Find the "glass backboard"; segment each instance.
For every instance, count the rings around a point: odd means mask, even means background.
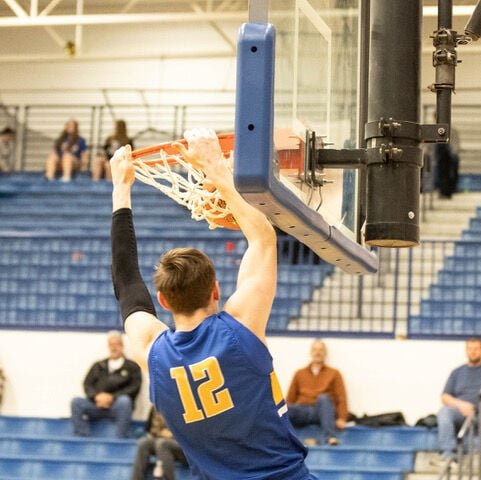
[[[267,21],[253,19],[241,28],[238,51],[236,115],[235,179],[237,188],[249,202],[266,213],[274,224],[307,245],[321,257],[351,273],[364,273],[377,271],[377,256],[357,243],[358,231],[357,172],[353,170],[331,169],[313,170],[307,146],[311,145],[314,137],[317,147],[342,148],[356,148],[358,117],[358,43],[359,15],[358,0],[270,0]]]
[[[327,182],[321,188],[312,190],[305,177],[304,166],[304,149],[307,131],[315,132],[318,139],[318,144],[322,142],[331,148],[355,148],[357,135],[358,45],[358,0],[298,0],[280,1],[271,0],[269,20],[276,26],[276,53],[274,142],[279,158],[286,158],[286,138],[297,139],[299,143],[298,167],[291,161],[280,161],[280,173],[283,183],[287,181],[294,187],[311,207],[319,211],[328,223],[337,227],[352,240],[357,238],[357,174],[356,170],[325,169],[321,178]]]

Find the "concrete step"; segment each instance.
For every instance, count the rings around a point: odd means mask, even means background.
[[[439,473],[409,473],[404,476],[405,480],[439,480]],[[457,473],[451,473],[451,480],[471,480],[479,478],[477,476],[471,478],[467,475],[463,475],[461,479],[459,478]],[[443,480],[448,480],[445,476]]]
[[[395,289],[373,290],[369,290],[363,297],[363,304],[367,307],[375,306],[379,305],[387,307],[397,302],[398,307],[411,305],[419,303],[423,299],[428,298],[429,289],[427,288],[420,290],[412,291],[409,298],[407,289],[397,290],[397,297],[395,297]],[[325,309],[327,304],[329,308],[337,313],[349,308],[349,304],[358,299],[357,292],[353,290],[346,295],[333,291],[324,295],[322,292],[315,292],[315,296],[313,296],[313,301],[317,302],[324,306],[323,309]],[[317,313],[318,309],[317,305],[311,308],[309,307],[313,303],[306,303],[301,308],[301,314],[307,314],[312,311]]]
[[[380,274],[376,274],[383,280],[397,270],[401,273],[404,274],[410,271],[415,275],[431,275],[441,269],[445,262],[445,258],[453,253],[453,248],[447,248],[443,251],[435,252],[433,254],[426,252],[422,256],[413,254],[412,259],[404,258],[401,256],[397,265],[395,261],[391,261],[389,265],[381,264],[380,270]],[[377,277],[373,284],[379,281]]]
[[[434,207],[433,211],[440,210],[444,211],[447,210],[453,210],[458,211],[463,210],[467,210],[475,208],[481,204],[481,192],[463,192],[454,195],[451,199],[438,198],[435,195],[434,202]]]
[[[438,454],[434,452],[417,452],[415,460],[414,472],[407,475],[405,480],[438,480],[440,472],[440,468],[434,464],[432,462],[438,458]],[[462,480],[468,480],[468,459],[465,457],[463,464],[463,472]],[[478,478],[477,474],[479,465],[477,455],[473,459],[473,471],[474,475],[472,478]],[[458,472],[456,471],[451,473],[451,479],[458,479]]]
[[[433,209],[426,212],[426,221],[420,224],[421,239],[453,239],[460,238],[462,230],[469,226],[469,219],[476,215],[476,209],[481,203],[481,192],[467,192],[456,194],[450,199],[435,198],[433,201]]]
[[[436,209],[429,212],[427,222],[421,222],[421,230],[424,226],[428,226],[434,224],[438,225],[448,223],[459,225],[467,225],[471,217],[475,216],[476,210],[476,206],[473,205],[467,206],[459,204],[459,208],[450,208]]]
[[[469,162],[465,162],[463,158],[463,160],[460,165],[459,172],[460,175],[479,174],[481,174],[481,161],[479,158],[471,160]]]
[[[371,290],[381,289],[393,289],[397,286],[399,290],[407,289],[410,284],[412,289],[416,290],[423,289],[429,286],[432,282],[436,280],[436,272],[431,273],[425,272],[424,276],[416,275],[410,276],[405,272],[400,272],[397,277],[397,281],[393,274],[389,274],[384,277],[381,284],[377,284],[377,278],[365,276],[363,280],[363,288]],[[331,289],[334,291],[341,290],[348,291],[357,290],[359,278],[352,275],[350,279],[347,273],[341,277],[335,273],[325,281],[321,290],[327,290]]]
[[[300,318],[323,319],[352,319],[359,317],[357,303],[348,299],[341,301],[337,301],[326,299],[324,302],[312,303],[301,305]],[[362,316],[365,318],[376,318],[380,319],[391,318],[396,311],[397,318],[407,318],[408,306],[408,302],[398,302],[396,308],[393,300],[386,298],[384,302],[380,301],[376,303],[371,302],[368,298],[362,305]],[[421,299],[412,299],[410,312],[416,316],[419,312],[417,305]]]
[[[365,315],[362,319],[356,318],[333,319],[321,318],[311,319],[305,318],[289,320],[288,329],[292,331],[300,330],[302,331],[311,330],[319,331],[352,332],[360,333],[364,332],[369,333],[376,333],[391,334],[393,331],[393,323],[389,320]]]
[[[442,225],[436,224],[430,225],[423,225],[420,230],[420,234],[422,239],[438,239],[455,240],[461,238],[461,232],[465,227],[455,224],[446,224]]]

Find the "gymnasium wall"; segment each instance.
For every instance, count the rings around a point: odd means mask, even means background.
[[[380,413],[390,411],[402,411],[410,424],[421,417],[437,411],[440,405],[439,396],[451,370],[465,361],[463,342],[390,340],[344,339],[327,338],[328,363],[343,373],[349,397],[349,410],[357,415]],[[94,361],[107,356],[105,334],[8,331],[1,331],[0,336],[0,362],[7,376],[5,395],[2,413],[10,415],[61,417],[69,416],[69,404],[73,396],[82,394],[82,382],[88,368]],[[295,370],[308,364],[311,338],[287,337],[271,337],[268,341],[280,382],[285,393]],[[135,414],[136,418],[144,418],[148,410],[147,380],[144,384]]]

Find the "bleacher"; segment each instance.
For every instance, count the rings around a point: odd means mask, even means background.
[[[106,420],[92,422],[92,436],[87,438],[73,437],[71,422],[66,419],[54,419],[23,417],[5,417],[0,417],[0,480],[74,480],[127,480],[131,478],[132,465],[136,450],[136,439],[115,439],[114,424]],[[144,427],[142,422],[132,422],[132,432],[138,436],[143,433]],[[177,475],[180,480],[188,479],[188,470],[179,466]]]
[[[316,446],[309,447],[309,453],[307,459],[307,464],[313,473],[323,480],[403,480],[406,473],[413,471],[417,451],[430,451],[435,449],[436,443],[436,435],[435,431],[419,427],[380,427],[376,428],[360,426],[346,428],[339,436],[340,445],[336,447]],[[299,430],[300,438],[304,440],[316,437],[316,427],[310,426]]]
[[[92,437],[86,438],[72,437],[70,421],[63,419],[53,419],[0,416],[0,480],[104,480],[129,480],[131,472],[131,466],[135,453],[135,439],[118,440],[113,438],[113,425],[106,421],[99,421],[92,424]],[[341,445],[337,447],[313,446],[309,448],[307,463],[312,472],[324,480],[402,480],[405,473],[412,471],[416,450],[433,450],[435,443],[435,433],[424,428],[396,427],[373,428],[365,427],[349,427],[340,436]],[[309,427],[299,431],[301,438],[316,436],[315,427]],[[189,479],[187,469],[178,466],[177,471],[178,480]],[[133,422],[133,432],[139,436],[143,430],[141,422]]]
[[[411,337],[420,337],[462,338],[481,335],[481,323],[479,319],[481,304],[481,208],[477,208],[475,217],[470,219],[469,228],[462,232],[462,238],[454,243],[453,253],[445,257],[442,268],[438,273],[436,281],[430,286],[428,296],[422,299],[419,315],[409,317],[409,331]]]
[[[110,271],[110,251],[111,185],[105,182],[93,183],[87,176],[81,176],[71,183],[47,182],[37,174],[19,174],[0,178],[0,327],[11,328],[82,330],[106,330],[120,326],[118,308],[112,291]],[[134,217],[138,242],[141,271],[148,286],[152,287],[152,276],[160,254],[173,247],[192,246],[205,251],[215,262],[224,300],[235,288],[237,269],[246,246],[245,240],[239,232],[220,229],[209,231],[205,222],[191,221],[189,212],[149,186],[135,185],[133,195]],[[288,258],[279,267],[278,291],[269,325],[270,331],[285,331],[290,318],[298,316],[302,302],[309,301],[314,288],[321,285],[324,278],[333,268],[326,264],[298,263],[293,265]],[[170,316],[158,306],[158,315],[169,324]]]

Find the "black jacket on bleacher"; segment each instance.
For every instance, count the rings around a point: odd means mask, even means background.
[[[123,394],[131,397],[133,403],[140,390],[142,378],[140,368],[136,363],[128,359],[124,359],[122,367],[112,372],[108,371],[108,359],[104,359],[93,364],[88,373],[84,381],[84,388],[86,395],[89,400],[93,401],[97,393],[104,392],[112,394],[116,397]]]

